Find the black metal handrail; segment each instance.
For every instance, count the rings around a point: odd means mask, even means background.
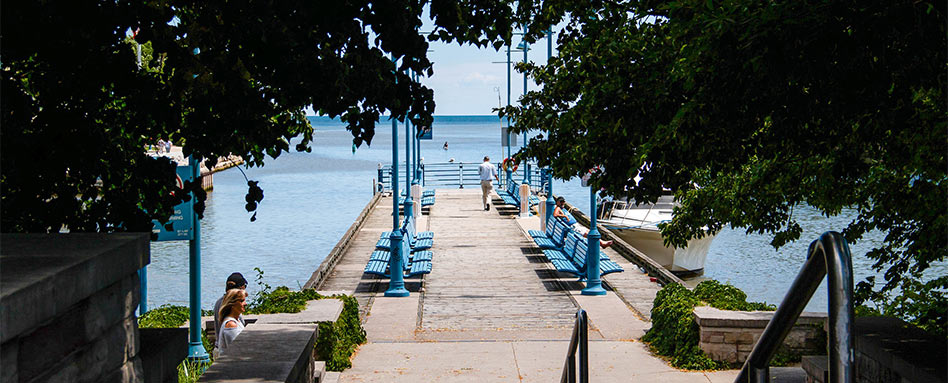
[[[806,261],[787,294],[778,308],[745,362],[735,382],[746,382],[759,383],[770,382],[769,367],[770,361],[823,279],[824,275],[828,275],[829,321],[828,332],[829,382],[838,383],[851,383],[854,377],[853,320],[854,316],[853,299],[853,284],[851,254],[847,243],[840,233],[830,231],[825,233],[810,244]]]
[[[577,372],[576,353],[578,348],[579,356],[579,363],[578,370],[580,383],[588,383],[589,379],[588,362],[588,321],[586,311],[580,308],[576,314],[576,320],[568,349],[567,357],[561,379],[561,383],[574,383],[578,380],[576,376]]]

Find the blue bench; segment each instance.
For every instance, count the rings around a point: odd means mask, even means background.
[[[434,233],[430,231],[418,232],[417,234],[414,230],[414,216],[406,218],[403,224],[402,229],[407,231],[407,237],[411,252],[430,249],[433,245],[433,241]],[[383,250],[390,250],[391,242],[390,238],[391,234],[390,230],[382,233],[380,238],[376,244],[376,249]]]
[[[427,189],[429,190],[424,190],[422,193],[422,198],[427,197],[431,197],[435,196],[435,190],[433,189]],[[404,190],[400,194],[403,198],[406,194],[406,191]],[[417,198],[417,196],[413,196],[413,198]]]
[[[435,197],[433,196],[423,196],[420,201],[422,207],[430,206],[434,204],[435,204]],[[399,206],[404,206],[405,201],[405,197],[400,197],[399,200]],[[418,203],[418,200],[416,196],[413,196],[413,199],[414,203]]]
[[[545,249],[543,252],[547,259],[553,264],[557,271],[569,273],[578,276],[580,280],[584,280],[586,275],[586,256],[588,249],[588,240],[572,230],[566,236],[565,242],[563,247],[559,249]],[[600,251],[600,271],[603,276],[611,273],[624,271],[620,266],[609,258],[604,252]]]
[[[509,205],[520,206],[520,199],[519,190],[521,184],[511,179],[507,184],[506,190],[497,190],[498,195],[503,200],[505,204]],[[540,203],[540,198],[534,195],[530,195],[528,201],[530,207]]]
[[[412,277],[418,275],[431,273],[432,268],[431,257],[432,253],[429,251],[420,251],[412,254],[409,246],[408,233],[402,229],[402,239],[400,247],[400,254],[404,268],[403,272],[405,277]],[[377,275],[389,278],[391,278],[391,270],[389,270],[389,262],[391,258],[391,251],[377,250],[372,253],[369,261],[364,269],[364,273]]]
[[[571,229],[566,226],[560,219],[553,219],[547,225],[547,231],[531,230],[527,231],[531,236],[536,244],[542,249],[559,249],[564,247],[565,238],[567,234]]]

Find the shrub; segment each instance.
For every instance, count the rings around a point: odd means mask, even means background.
[[[693,315],[694,307],[703,302],[713,307],[724,310],[752,311],[756,310],[773,311],[775,306],[757,302],[747,302],[745,293],[736,287],[711,280],[702,282],[692,291],[677,283],[668,284],[656,294],[651,313],[652,327],[641,340],[649,343],[650,347],[656,354],[669,357],[672,366],[683,369],[700,370],[710,370],[730,367],[727,363],[714,361],[702,352],[699,346],[699,329]],[[786,363],[782,358],[779,362]]]

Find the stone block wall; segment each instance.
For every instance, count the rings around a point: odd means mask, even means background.
[[[699,327],[699,347],[714,360],[732,363],[744,363],[772,316],[774,312],[753,312],[720,310],[711,307],[701,306],[695,308],[694,315]],[[826,317],[826,313],[802,313],[796,324],[784,340],[785,351],[798,354],[825,354],[823,339],[825,339],[823,327]]]
[[[57,238],[47,241],[27,238],[25,246],[17,246],[24,236],[4,235],[0,266],[3,272],[2,310],[4,319],[1,350],[0,382],[141,382],[143,375],[135,310],[139,302],[140,282],[136,270],[148,262],[148,235],[113,235],[70,235],[61,237],[81,237],[78,244]]]

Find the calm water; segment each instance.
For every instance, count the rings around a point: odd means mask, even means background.
[[[243,209],[247,183],[239,170],[231,169],[214,175],[214,191],[209,193],[205,217],[202,221],[202,306],[208,309],[222,292],[225,279],[232,272],[239,271],[249,280],[251,293],[257,290],[254,267],[264,270],[264,281],[274,287],[281,285],[297,288],[305,283],[365,206],[372,194],[372,180],[376,177],[378,164],[391,162],[391,123],[380,122],[371,147],[364,145],[353,154],[350,134],[342,124],[323,118],[310,118],[316,131],[312,153],[285,153],[262,168],[245,169],[247,176],[260,182],[266,197],[258,207],[257,222],[249,222],[250,214]],[[808,243],[826,230],[840,230],[851,219],[847,216],[826,219],[811,208],[795,209],[804,233],[801,240],[775,251],[766,236],[748,235],[738,230],[724,230],[715,239],[708,254],[705,277],[728,282],[744,290],[751,300],[779,303],[803,263]],[[454,161],[477,164],[487,154],[496,162],[505,156],[500,145],[500,122],[495,116],[440,116],[435,119],[433,141],[422,141],[422,155],[427,163]],[[188,305],[188,242],[153,242],[148,275],[150,308],[166,303]],[[565,196],[570,203],[588,212],[589,190],[581,187],[578,179],[554,184],[554,194]],[[876,234],[852,246],[857,281],[872,273],[869,260],[861,255],[882,237]],[[807,308],[811,311],[826,311],[825,282]],[[399,126],[400,158],[404,160],[404,126]],[[933,272],[948,273],[948,267],[940,265]],[[448,150],[441,149],[446,141],[450,145]]]

